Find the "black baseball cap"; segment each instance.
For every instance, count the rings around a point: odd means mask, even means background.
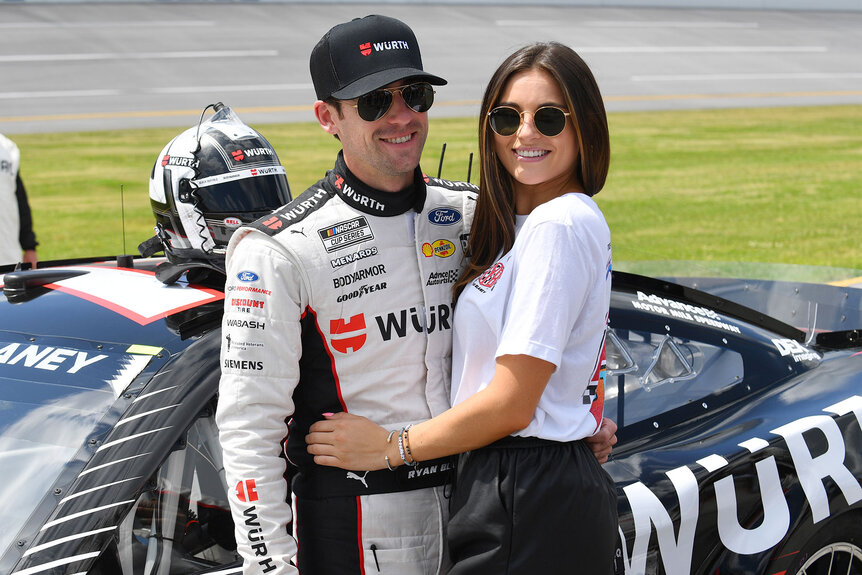
[[[446,85],[446,80],[427,73],[423,70],[419,46],[413,31],[404,23],[394,18],[378,15],[371,15],[334,26],[326,33],[312,50],[310,61],[310,70],[317,98],[323,100],[332,97],[338,99],[352,99],[399,80],[413,78],[435,85]]]

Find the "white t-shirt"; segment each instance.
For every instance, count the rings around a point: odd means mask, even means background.
[[[604,343],[609,308],[611,281],[611,256],[610,231],[598,205],[586,194],[569,193],[540,205],[522,222],[512,249],[464,289],[457,302],[454,317],[452,404],[456,405],[488,385],[495,371],[497,357],[505,355],[528,355],[548,361],[556,366],[529,425],[515,435],[541,438],[558,441],[571,441],[592,435],[601,424],[604,390],[600,375],[604,361]]]

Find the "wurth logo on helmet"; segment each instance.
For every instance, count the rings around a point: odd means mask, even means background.
[[[252,176],[261,176],[280,173],[280,170],[276,167],[269,168],[252,168],[251,171]]]
[[[261,157],[273,157],[273,150],[266,148],[252,148],[243,150],[242,149],[231,152],[231,155],[236,162],[243,162],[246,158]]]
[[[370,43],[372,42],[364,43],[359,45],[360,51],[363,56],[369,56],[373,51],[382,52],[380,51],[399,50],[411,50],[408,41],[396,40],[391,41],[380,42]]]
[[[254,479],[240,480],[236,486],[235,493],[239,501],[244,502],[253,502],[258,500],[258,494],[256,490],[256,484]]]
[[[273,150],[269,148],[253,148],[245,150],[246,156],[250,157],[254,157],[263,156],[269,157],[273,156]]]
[[[165,155],[162,159],[161,163],[162,167],[171,166],[176,166],[194,168],[199,164],[198,160],[193,157],[185,157]]]

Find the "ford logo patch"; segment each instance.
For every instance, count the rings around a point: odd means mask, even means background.
[[[253,282],[258,280],[259,276],[255,273],[251,271],[242,271],[237,274],[238,281],[247,282]]]
[[[457,210],[453,208],[440,208],[433,210],[428,214],[428,218],[431,223],[437,225],[452,225],[458,222],[462,219],[461,213]]]

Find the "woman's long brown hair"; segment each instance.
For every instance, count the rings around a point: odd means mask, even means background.
[[[469,263],[453,287],[456,299],[467,285],[491,266],[500,255],[509,251],[514,243],[515,202],[512,178],[496,155],[493,134],[488,121],[488,112],[499,103],[500,96],[512,76],[520,72],[533,69],[543,70],[556,80],[564,95],[576,135],[580,152],[576,175],[585,193],[592,196],[602,189],[609,169],[610,147],[606,113],[599,88],[588,66],[574,50],[560,43],[550,42],[530,44],[516,51],[503,62],[491,78],[485,92],[481,108],[478,134],[480,157],[480,190],[467,249]]]

